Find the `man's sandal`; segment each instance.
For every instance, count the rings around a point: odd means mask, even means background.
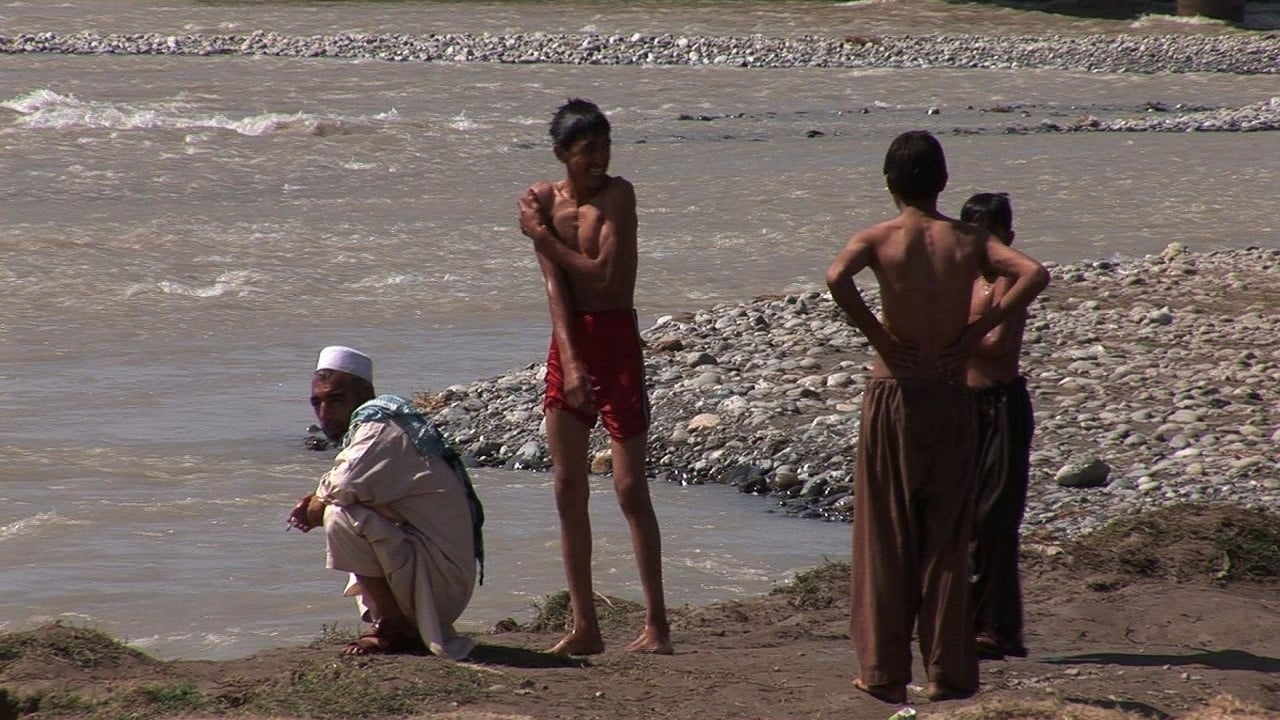
[[[343,654],[352,655],[393,654],[421,652],[425,650],[425,646],[416,632],[409,629],[393,629],[380,623],[375,623],[371,631],[360,636],[356,641],[349,644],[343,649]]]

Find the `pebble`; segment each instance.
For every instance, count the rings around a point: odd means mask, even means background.
[[[1092,488],[1106,486],[1112,468],[1106,463],[1098,459],[1093,459],[1088,461],[1075,462],[1064,466],[1056,473],[1054,478],[1058,485],[1063,487],[1082,488]]]

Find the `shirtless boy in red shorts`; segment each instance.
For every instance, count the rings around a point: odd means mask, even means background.
[[[969,607],[968,554],[977,430],[972,395],[965,382],[966,362],[983,337],[1001,322],[1021,311],[1048,284],[1049,274],[1039,263],[1009,248],[990,233],[940,214],[936,202],[947,181],[945,157],[940,143],[928,132],[912,131],[896,137],[885,156],[884,174],[899,216],[856,232],[828,269],[827,282],[834,299],[877,352],[864,396],[857,452],[851,584],[851,635],[861,670],[854,686],[886,702],[904,702],[911,673],[911,636],[915,627],[929,680],[927,695],[932,701],[966,697],[978,690],[978,672]],[[1012,279],[1007,292],[971,322],[970,297],[975,282],[984,272]],[[874,316],[852,279],[865,268],[872,269],[881,290],[882,316]]]
[[[611,148],[610,123],[595,104],[575,98],[558,109],[550,125],[554,153],[566,170],[566,179],[558,182],[538,181],[518,200],[520,230],[533,240],[546,288],[552,324],[552,338],[548,355],[544,409],[555,480],[556,503],[560,520],[562,550],[574,627],[550,652],[575,655],[599,654],[605,650],[594,605],[591,572],[592,541],[588,506],[589,434],[599,415],[610,437],[615,491],[630,528],[647,610],[645,629],[627,650],[663,654],[672,652],[662,581],[660,533],[645,474],[648,410],[643,360],[633,300],[637,267],[637,222],[635,193],[630,181],[607,174]]]

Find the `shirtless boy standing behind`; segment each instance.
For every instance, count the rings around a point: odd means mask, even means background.
[[[672,651],[662,582],[660,534],[645,474],[648,410],[643,360],[633,300],[637,267],[637,220],[634,187],[625,179],[607,175],[611,148],[610,123],[595,104],[575,98],[559,108],[550,125],[554,153],[566,170],[566,180],[535,183],[519,200],[521,231],[533,240],[544,279],[552,324],[552,338],[547,361],[545,411],[550,451],[554,467],[556,502],[560,521],[562,550],[574,627],[550,652],[576,655],[597,654],[605,650],[593,599],[591,571],[592,540],[588,507],[589,434],[599,415],[610,436],[614,483],[620,506],[629,524],[647,609],[646,626],[628,650],[669,655]]]
[[[834,299],[877,352],[866,389],[857,452],[851,586],[851,633],[861,672],[854,686],[886,702],[904,702],[911,675],[911,628],[917,626],[931,700],[962,698],[977,692],[978,674],[969,609],[968,552],[976,431],[972,398],[964,380],[967,359],[984,336],[1012,314],[1021,311],[1048,282],[1048,274],[1040,264],[1010,249],[987,232],[940,214],[936,202],[948,179],[942,145],[928,132],[912,131],[896,137],[885,156],[884,175],[900,215],[856,233],[828,270],[827,282]],[[983,272],[1012,278],[1010,290],[978,319],[968,320],[972,285]],[[882,320],[872,313],[852,278],[869,266],[880,285]]]
[[[1017,312],[982,339],[971,357],[967,373],[968,386],[975,391],[978,422],[978,449],[973,531],[971,543],[976,650],[980,658],[1026,657],[1023,635],[1023,609],[1018,563],[1020,532],[1029,481],[1029,456],[1034,427],[1034,413],[1025,378],[1020,373],[1020,355],[1027,314]],[[988,230],[1004,244],[1011,245],[1014,238],[1012,209],[1007,194],[981,193],[970,197],[961,210],[960,220]],[[1005,296],[1011,284],[1008,277],[981,276],[974,286],[970,316],[979,317]]]

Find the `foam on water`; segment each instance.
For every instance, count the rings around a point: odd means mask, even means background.
[[[212,284],[202,286],[189,284],[173,280],[162,280],[151,283],[135,283],[126,289],[124,295],[128,298],[158,293],[165,295],[174,295],[198,298],[215,298],[231,295],[243,297],[265,292],[253,284],[263,282],[266,278],[253,270],[237,270],[225,272],[219,275]]]
[[[232,627],[223,632],[183,633],[160,634],[128,639],[128,645],[151,652],[164,647],[188,647],[189,657],[218,656],[218,650],[242,640],[248,633],[237,627]]]
[[[46,511],[0,526],[0,542],[14,538],[31,536],[48,527],[55,526],[63,526],[83,523],[66,518],[53,511]]]
[[[416,277],[412,275],[400,274],[395,274],[391,275],[370,277],[356,282],[352,285],[357,288],[382,287],[387,287],[422,282],[421,278]]]
[[[382,126],[399,122],[400,118],[394,109],[367,116],[345,117],[323,116],[305,112],[267,112],[236,118],[220,112],[199,111],[186,102],[180,100],[147,105],[87,100],[41,88],[0,103],[22,115],[15,123],[18,128],[66,130],[81,128],[92,129],[134,130],[171,129],[187,130],[198,129],[228,130],[244,136],[257,137],[279,132],[295,132],[322,137],[373,131]],[[456,129],[475,129],[481,127],[461,117],[453,122]]]
[[[467,118],[464,114],[459,114],[448,123],[450,128],[461,131],[465,131],[485,129],[487,126]]]

